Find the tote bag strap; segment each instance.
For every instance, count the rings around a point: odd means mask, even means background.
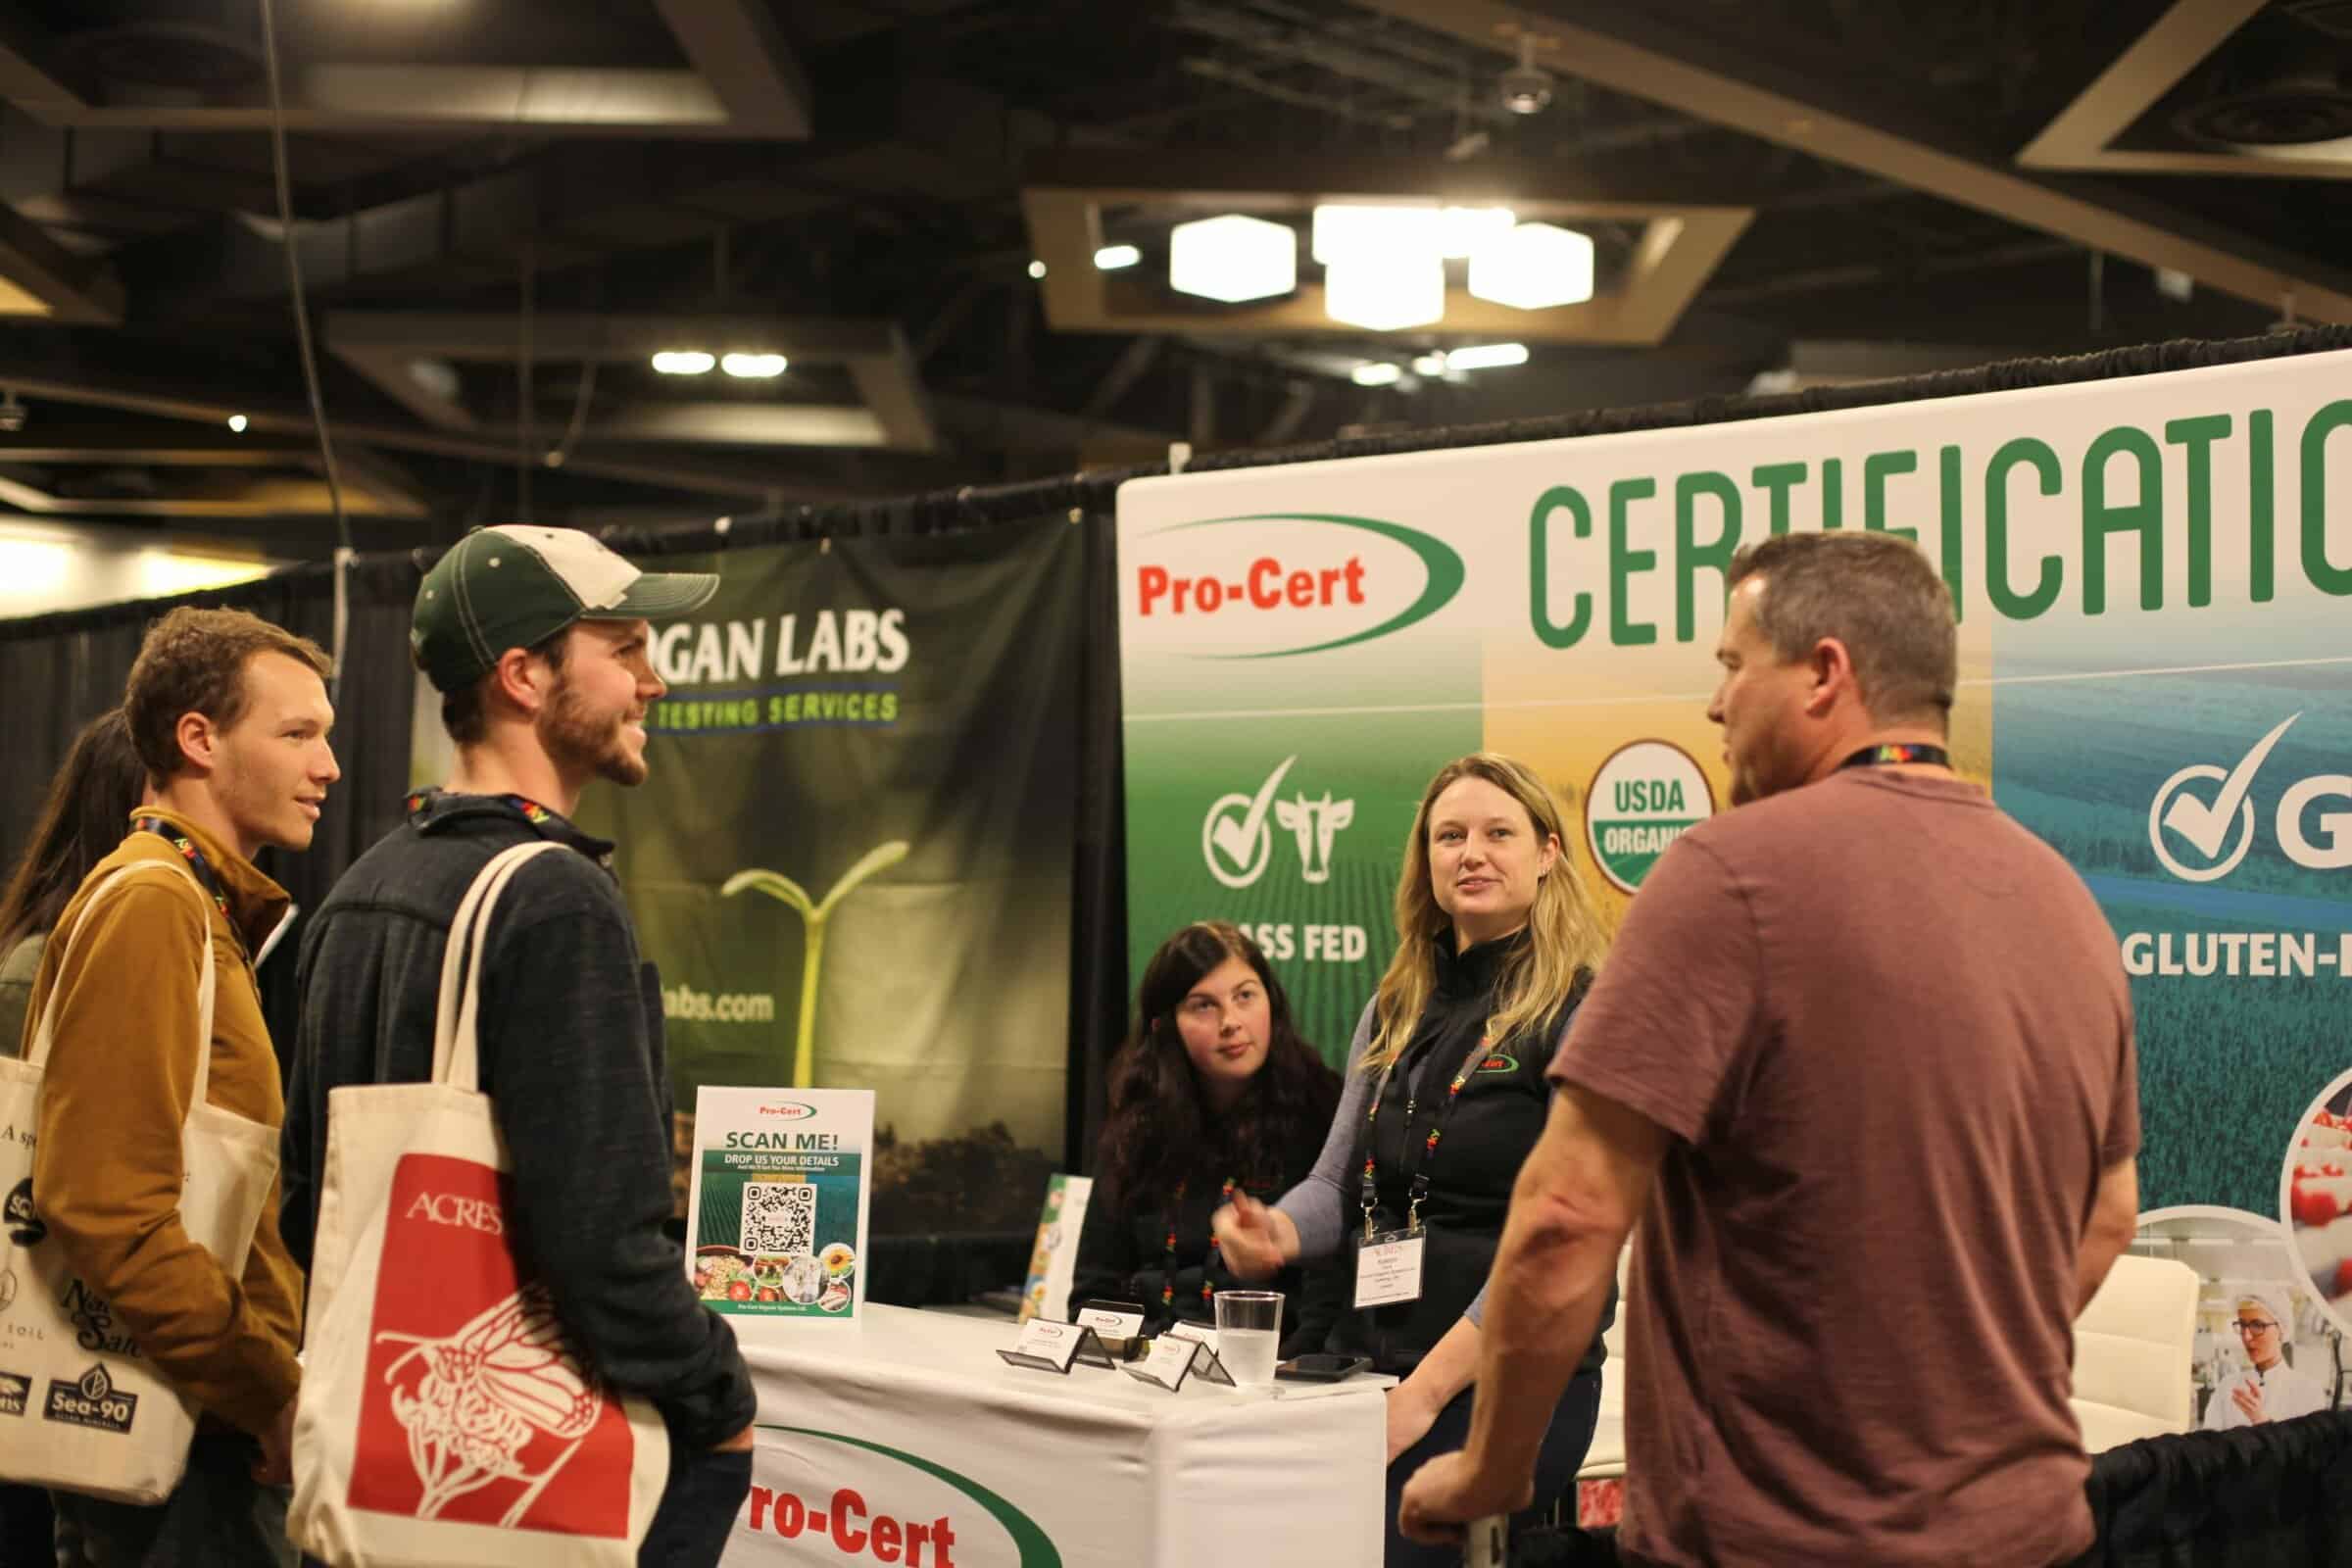
[[[478,1091],[478,1054],[477,1031],[481,965],[490,919],[501,894],[522,863],[540,853],[564,851],[563,844],[542,840],[510,847],[492,858],[476,876],[454,915],[446,948],[437,1004],[432,1082],[470,1092]]]
[[[94,908],[129,878],[156,871],[183,880],[198,896],[204,939],[198,984],[198,1051],[189,1116],[207,1102],[217,981],[212,924],[213,903],[185,868],[176,862],[147,860],[116,870],[94,888],[83,902],[73,929],[67,932],[56,971],[60,975]],[[44,1067],[53,1046],[55,1018],[59,998],[54,985],[39,1014],[24,1059],[35,1067]]]

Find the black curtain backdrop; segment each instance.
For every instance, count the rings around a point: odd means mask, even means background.
[[[2352,1560],[2352,1412],[2332,1411],[2226,1432],[2193,1432],[2140,1440],[2094,1455],[2085,1491],[2096,1533],[2096,1543],[2065,1568],[2337,1568]],[[1512,1546],[1512,1568],[1615,1568],[1621,1561],[1613,1529],[1541,1531]]]
[[[1154,464],[1012,486],[961,488],[864,504],[791,508],[772,515],[602,531],[609,544],[632,556],[714,552],[796,539],[958,531],[1059,514],[1086,528],[1088,542],[1080,790],[1075,834],[1068,1166],[1085,1168],[1102,1113],[1103,1069],[1128,1022],[1116,578],[1112,527],[1116,489],[1125,480],[1168,471]],[[1189,466],[1196,471],[1682,427],[2146,374],[2352,348],[2352,327],[2329,325],[2222,342],[2184,340],[2064,359],[2025,358],[1962,371],[1760,397],[1739,396],[1337,440],[1301,447],[1200,456]],[[244,607],[326,644],[332,633],[333,579],[329,567],[306,565],[227,590],[0,622],[0,692],[6,692],[7,744],[0,748],[0,857],[13,861],[65,747],[78,725],[118,699],[144,626],[173,603]],[[314,906],[355,856],[395,821],[408,781],[413,680],[405,647],[409,609],[428,553],[362,557],[351,569],[349,640],[336,741],[345,771],[311,854],[269,866],[305,906]],[[942,1279],[968,1272],[953,1261],[938,1266]],[[290,986],[291,960],[270,967]]]

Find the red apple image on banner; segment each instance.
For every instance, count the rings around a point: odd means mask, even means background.
[[[626,1538],[634,1439],[619,1403],[607,1399],[568,1349],[543,1286],[520,1279],[505,1239],[509,1185],[490,1165],[440,1155],[410,1153],[396,1167],[379,1269],[349,1505],[394,1514],[581,1537]]]

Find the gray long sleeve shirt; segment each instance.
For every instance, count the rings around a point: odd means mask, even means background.
[[[1368,1002],[1355,1027],[1344,1070],[1344,1092],[1319,1156],[1306,1178],[1285,1194],[1274,1205],[1291,1219],[1299,1236],[1301,1262],[1333,1256],[1345,1248],[1348,1227],[1357,1215],[1358,1197],[1348,1183],[1362,1161],[1361,1138],[1377,1079],[1361,1067],[1373,1034],[1376,1007]],[[1463,1314],[1475,1326],[1483,1326],[1484,1285]]]

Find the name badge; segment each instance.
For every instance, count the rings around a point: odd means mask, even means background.
[[[1358,1250],[1354,1304],[1359,1309],[1414,1300],[1420,1298],[1425,1235],[1418,1230],[1378,1233]]]
[[[1074,1363],[1110,1367],[1114,1362],[1091,1328],[1072,1323],[1037,1318],[1022,1326],[1013,1348],[997,1350],[998,1355],[1009,1364],[1067,1375]]]

